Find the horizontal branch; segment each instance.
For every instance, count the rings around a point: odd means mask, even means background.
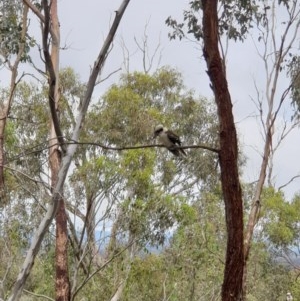
[[[71,143],[75,143],[79,145],[90,145],[99,147],[106,150],[114,150],[119,151],[126,150],[139,149],[150,148],[161,147],[165,147],[164,145],[160,144],[151,144],[132,146],[119,146],[121,147],[107,146],[99,143],[91,142],[75,142],[75,141]],[[186,146],[175,146],[174,149],[203,149],[211,151],[217,153],[219,153],[219,149],[203,145],[188,145]],[[70,142],[66,142],[66,144],[70,144]]]
[[[160,144],[151,144],[132,146],[109,146],[94,142],[80,142],[72,141],[68,140],[70,141],[65,141],[64,145],[68,145],[74,144],[81,145],[94,146],[99,147],[105,150],[119,151],[128,150],[139,149],[150,148],[161,147],[165,147],[164,145]],[[32,154],[37,154],[45,150],[49,149],[49,145],[48,144],[51,139],[32,147],[26,151],[24,151],[18,155],[15,156],[10,158],[7,158],[7,162],[11,162]],[[177,149],[202,149],[206,150],[211,151],[218,154],[219,153],[219,149],[204,145],[189,145],[185,146],[176,146]],[[55,144],[51,146],[61,145],[59,144]],[[47,145],[43,148],[42,145]]]

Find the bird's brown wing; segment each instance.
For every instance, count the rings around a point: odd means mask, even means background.
[[[167,131],[166,132],[166,133],[171,142],[176,146],[176,145],[181,146],[181,141],[178,135],[173,132],[169,130]],[[187,156],[185,155],[187,155],[183,149],[172,149],[174,150],[169,149],[174,155],[178,156],[180,151],[183,155]]]
[[[167,131],[166,132],[166,133],[171,142],[180,146],[181,145],[181,141],[178,135],[177,135],[173,132],[169,130]]]

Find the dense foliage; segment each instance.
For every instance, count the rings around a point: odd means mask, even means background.
[[[151,75],[142,73],[124,74],[119,83],[112,86],[102,98],[93,105],[87,117],[80,147],[75,159],[75,164],[66,189],[67,206],[70,211],[70,223],[77,231],[71,235],[74,249],[70,249],[71,272],[79,268],[74,275],[78,287],[84,286],[77,294],[83,300],[98,300],[99,296],[106,299],[113,295],[120,281],[127,281],[123,300],[156,300],[166,298],[181,300],[188,296],[190,300],[218,299],[222,278],[226,234],[224,222],[224,210],[218,180],[217,158],[214,153],[200,149],[188,150],[188,159],[178,160],[164,148],[146,148],[117,151],[100,147],[117,147],[145,145],[152,144],[153,127],[160,122],[174,128],[178,128],[185,145],[207,145],[218,148],[216,137],[217,126],[214,109],[208,100],[198,98],[184,87],[181,75],[173,69],[163,68]],[[10,168],[7,173],[10,199],[2,214],[1,235],[6,242],[1,250],[2,258],[13,256],[14,260],[2,264],[2,277],[6,275],[4,292],[8,292],[34,229],[38,223],[49,198],[47,152],[48,129],[45,91],[43,86],[25,83],[18,86],[13,107],[14,117],[10,119],[7,129],[10,133],[6,149]],[[293,217],[297,228],[298,215],[285,214],[279,207],[277,199],[287,208],[292,205],[284,204],[284,199],[275,198],[266,192],[266,213],[262,213],[268,239],[266,244],[265,236],[258,238],[249,283],[249,295],[254,301],[267,292],[265,285],[258,290],[254,283],[271,283],[277,275],[284,278],[284,284],[277,291],[278,297],[291,286],[292,276],[289,271],[290,267],[280,266],[268,249],[272,246],[290,245],[297,237],[296,232],[291,237],[278,223],[278,217],[289,232]],[[26,289],[38,294],[54,295],[51,283],[53,272],[53,234],[51,229],[45,243]],[[79,79],[70,68],[62,71],[61,92],[61,104],[65,113],[62,117],[62,124],[66,134],[72,125],[74,108],[79,104],[81,84]],[[100,262],[114,258],[110,264],[103,268],[95,262],[94,248],[100,251]],[[85,214],[92,205],[93,211],[88,221]],[[79,257],[87,263],[84,269],[80,268]],[[91,282],[85,280],[98,269]],[[83,257],[73,256],[82,249]],[[274,289],[269,289],[270,294],[275,295]],[[95,282],[106,283],[99,287]]]

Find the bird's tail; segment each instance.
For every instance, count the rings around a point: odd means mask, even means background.
[[[187,156],[186,152],[182,148],[175,146],[176,147],[172,147],[168,148],[169,151],[173,153],[176,157],[185,157]]]

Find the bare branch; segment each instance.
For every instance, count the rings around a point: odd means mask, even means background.
[[[38,8],[29,0],[23,0],[23,3],[32,10],[33,13],[39,18],[42,23],[46,22],[45,21],[45,18]]]
[[[7,166],[3,166],[6,168],[4,169],[7,169],[13,172],[18,173],[25,177],[36,184],[41,184],[49,189],[51,188],[48,184],[43,181],[39,180],[36,179],[29,176],[21,171],[18,170]]]
[[[260,198],[267,174],[268,172],[268,179],[270,185],[271,183],[274,153],[281,141],[278,142],[276,146],[273,146],[273,137],[275,129],[275,122],[282,107],[284,101],[287,97],[292,87],[292,84],[283,92],[276,107],[275,101],[277,100],[276,94],[278,87],[278,82],[283,62],[290,51],[299,31],[300,21],[296,22],[296,17],[300,12],[299,10],[295,15],[296,9],[297,1],[292,1],[291,7],[286,7],[290,18],[287,22],[281,24],[286,24],[278,44],[278,32],[276,26],[276,18],[275,9],[276,3],[274,0],[271,10],[271,15],[265,21],[264,28],[260,30],[263,46],[263,51],[258,53],[262,59],[265,66],[266,80],[266,89],[267,111],[265,121],[262,116],[262,102],[259,103],[260,117],[263,125],[264,133],[264,147],[259,177],[257,183],[251,209],[249,216],[244,243],[245,255],[245,264],[247,263],[251,241],[253,234],[254,228],[259,218],[260,205]],[[289,131],[285,132],[285,126],[280,137],[281,140],[286,136]],[[292,24],[295,27],[292,29]]]
[[[148,74],[152,68],[154,60],[161,46],[160,43],[160,34],[159,37],[158,43],[151,56],[148,43],[148,39],[147,30],[149,22],[147,22],[144,29],[144,35],[140,44],[137,39],[135,36],[134,39],[135,43],[140,51],[142,52],[142,57],[143,69],[146,74]],[[159,66],[161,59],[161,55],[159,55],[158,62],[158,66]]]
[[[86,277],[76,290],[74,290],[74,294],[72,296],[74,300],[75,297],[78,293],[97,273],[103,269],[116,258],[126,251],[129,248],[136,242],[132,241],[127,245],[127,246],[122,249],[117,253],[115,254],[109,259],[100,267],[95,271]]]
[[[97,85],[103,82],[108,79],[113,75],[118,72],[122,70],[122,68],[119,68],[109,73],[105,78],[101,79],[100,79],[94,84]]]
[[[54,301],[55,301],[54,299],[49,297],[45,295],[34,293],[25,289],[24,288],[24,292],[25,292],[30,295],[40,298],[43,298],[47,300]]]
[[[128,73],[130,72],[130,54],[129,49],[128,49],[124,40],[122,36],[120,42],[123,55],[123,62],[125,71]]]
[[[292,177],[288,182],[278,187],[278,190],[280,190],[284,188],[293,182],[295,179],[300,178],[300,175],[295,175],[297,176]]]

